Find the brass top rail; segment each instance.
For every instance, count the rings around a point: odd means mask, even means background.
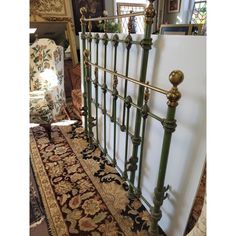
[[[127,76],[127,77],[121,74],[117,73],[114,72],[114,71],[107,69],[104,68],[91,62],[87,61],[85,62],[104,71],[108,72],[113,75],[117,75],[116,76],[129,81],[133,83],[137,84],[150,89],[157,92],[167,95],[168,91],[151,85],[140,82],[134,79]]]
[[[100,17],[94,18],[86,18],[83,20],[88,22],[91,21],[96,21],[107,20],[116,19],[135,16],[140,16],[144,15],[145,12],[143,10],[142,12],[138,12],[126,14],[119,15],[113,16]]]

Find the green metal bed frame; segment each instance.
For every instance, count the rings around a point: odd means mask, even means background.
[[[129,196],[132,198],[137,197],[141,197],[150,208],[151,216],[151,224],[149,230],[149,234],[153,236],[160,235],[158,224],[162,216],[161,207],[165,198],[168,196],[167,193],[169,186],[164,186],[167,165],[172,133],[175,131],[176,125],[175,114],[178,101],[182,96],[178,89],[178,85],[183,81],[184,77],[183,73],[178,70],[172,71],[168,77],[172,85],[171,89],[167,90],[150,85],[146,80],[146,76],[149,53],[152,47],[151,29],[155,12],[153,4],[154,0],[149,0],[149,4],[144,12],[139,12],[115,16],[92,18],[85,18],[86,8],[81,8],[81,34],[83,58],[83,104],[82,113],[84,117],[84,128],[89,144],[89,148],[99,147],[103,152],[112,162],[113,166],[117,168],[122,174],[124,179],[129,185]],[[142,196],[141,187],[142,165],[146,123],[148,116],[160,122],[163,125],[164,133],[157,182],[154,192],[153,204],[151,204]],[[114,34],[112,38],[109,38],[106,27],[107,20],[120,18],[129,16],[129,21],[128,26],[129,32],[125,40],[120,40],[118,34]],[[139,81],[128,76],[129,72],[129,62],[130,50],[133,44],[142,46],[142,61]],[[149,108],[150,90],[163,94],[167,97],[167,113],[164,119],[152,113]],[[117,126],[119,126],[121,131],[125,133],[126,140],[125,149],[125,158],[124,169],[122,170],[117,166],[116,157],[116,138]],[[141,41],[134,41],[130,33],[131,29],[131,16],[145,15],[145,32]],[[127,52],[126,57],[126,66],[125,75],[118,73],[116,69],[117,59],[117,48],[119,43],[125,44]],[[107,116],[114,125],[113,154],[107,153],[106,140],[106,124]],[[102,147],[98,138],[98,109],[102,110],[104,126],[103,134],[104,144]],[[92,34],[92,21],[99,21],[104,20],[104,33],[102,39],[98,34]],[[107,44],[111,42],[114,48],[113,70],[107,69]],[[131,96],[128,95],[127,86],[129,82],[139,86],[137,104],[133,102]],[[136,110],[136,114],[134,134],[129,131],[130,114],[130,109],[132,105]],[[101,40],[104,46],[104,62],[103,66],[99,66],[98,45]],[[122,122],[117,121],[117,101],[119,98],[123,103]],[[91,45],[93,39],[96,46],[96,63],[91,63]],[[124,96],[120,95],[117,89],[118,79],[125,80],[124,92]],[[106,102],[108,95],[112,96],[112,115],[107,112]],[[132,154],[128,161],[128,137],[131,136],[132,144]],[[107,72],[113,76],[113,84],[112,88],[108,88],[107,83]],[[103,107],[98,101],[98,92],[100,88],[103,94]],[[100,84],[98,80],[98,70],[103,71],[103,84]],[[95,99],[92,98],[92,84],[94,87],[95,94]],[[92,103],[95,107],[95,119],[92,113]],[[138,182],[135,187],[135,177],[138,173]],[[94,126],[96,130],[96,137],[94,137],[93,130]],[[94,70],[94,81],[92,78],[92,67]],[[85,31],[88,23],[88,32]],[[130,172],[130,177],[128,178],[128,172]],[[141,152],[138,153],[139,147]]]

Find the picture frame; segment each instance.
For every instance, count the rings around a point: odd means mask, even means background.
[[[168,9],[168,13],[178,13],[180,10],[180,4],[181,0],[168,0],[168,4],[167,5]]]
[[[105,7],[104,0],[72,0],[72,6],[74,18],[75,28],[75,32],[77,36],[81,30],[81,25],[80,20],[81,16],[80,9],[81,7],[85,7],[87,9],[87,13],[85,15],[86,18],[89,18],[90,15],[93,18],[102,16],[105,9]],[[97,26],[98,23],[96,22],[92,22],[92,31],[95,32],[100,32],[100,30]]]
[[[160,35],[201,35],[202,31],[202,24],[173,24],[165,25],[167,24],[162,24],[160,28]]]

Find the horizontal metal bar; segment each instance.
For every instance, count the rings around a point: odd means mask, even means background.
[[[147,112],[148,115],[153,118],[157,120],[162,123],[164,120],[164,119],[156,115],[149,111],[150,112]],[[135,104],[136,103],[131,102],[131,105],[136,108],[140,110],[142,109]],[[118,94],[118,96],[117,94],[118,98],[124,101],[125,101],[125,98]],[[112,89],[111,91],[108,87],[106,88],[109,93],[112,94]],[[99,83],[97,83],[99,87],[103,88],[101,87],[103,86]],[[95,82],[91,79],[90,78],[91,82]]]
[[[143,195],[141,195],[141,198],[150,209],[152,208],[151,204],[145,199]],[[115,168],[117,170],[121,176],[122,179],[123,172],[118,166],[117,164]],[[128,179],[124,181],[129,183],[129,186],[130,184],[133,188],[137,189],[136,188]],[[108,157],[109,160],[112,164],[112,158],[107,152],[106,157]],[[98,146],[101,150],[103,153],[104,149],[99,143]]]
[[[116,73],[113,71],[102,67],[91,62],[87,61],[85,62],[91,65],[109,73],[116,76],[129,81],[131,82],[139,85],[150,89],[157,92],[167,95],[168,91],[151,85],[140,82],[134,79],[127,76],[127,77],[121,74],[117,73]]]
[[[122,124],[120,123],[118,119],[116,119],[117,126],[118,125],[121,129]],[[112,116],[112,115],[107,112],[106,111],[106,114],[111,120]],[[102,108],[101,104],[98,103],[98,107],[101,111],[102,109]],[[91,98],[91,102],[95,104],[95,99]],[[129,134],[132,138],[133,135],[129,130]]]
[[[92,37],[88,35],[90,34],[86,34],[85,36],[86,40],[87,38],[96,39],[96,37],[92,36]],[[135,44],[139,44],[142,42],[140,41],[131,41],[128,43]],[[119,40],[115,40],[122,43],[126,43],[126,41],[121,39],[117,39]],[[109,41],[113,41],[113,39],[111,38],[106,39]],[[102,40],[102,39],[103,38],[99,39]]]
[[[138,12],[126,14],[119,15],[113,16],[100,17],[94,18],[86,18],[83,20],[88,22],[91,21],[98,21],[107,20],[116,19],[129,17],[136,16],[144,16],[144,12],[145,13],[143,10],[142,12]]]

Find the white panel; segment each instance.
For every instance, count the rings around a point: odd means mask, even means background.
[[[206,150],[206,136],[205,132],[206,126],[206,40],[205,36],[172,36],[164,35],[162,36],[152,35],[153,41],[153,47],[150,51],[147,73],[147,79],[151,84],[164,89],[169,90],[171,87],[168,77],[172,70],[179,69],[183,71],[185,76],[183,83],[179,86],[182,96],[179,102],[176,113],[177,127],[172,137],[165,183],[171,185],[170,197],[165,200],[162,208],[163,216],[160,222],[161,226],[168,236],[178,236],[183,235],[188,219],[198,186],[205,160]],[[147,124],[144,151],[142,186],[142,191],[145,198],[152,204],[153,190],[156,185],[163,135],[163,129],[159,122],[149,118]],[[139,46],[133,45],[130,52],[130,71],[129,76],[139,80],[142,50]],[[166,99],[164,95],[152,92],[150,100],[150,108],[152,112],[164,118],[167,110]],[[122,170],[124,165],[125,139],[125,133],[121,133],[117,125],[117,151],[118,165]],[[125,73],[126,51],[123,45],[119,45],[118,50],[117,69],[118,73]],[[113,124],[107,117],[107,146],[111,156],[113,155]],[[129,82],[128,89],[128,95],[131,95],[135,103],[137,96],[137,88]],[[108,50],[109,57],[107,66],[113,69],[113,54],[111,43],[109,43]],[[103,134],[103,117],[99,110],[99,136],[101,141]],[[131,121],[130,127],[133,131],[135,122],[135,109],[131,109]],[[102,57],[103,53],[102,42],[99,45],[99,65],[103,65]],[[122,115],[123,103],[118,100],[117,105],[119,109],[117,116],[121,119]],[[119,85],[119,91],[123,92],[123,87],[124,81],[118,77]],[[103,84],[103,73],[99,72],[99,82]],[[109,93],[107,93],[107,105],[110,106],[111,99]],[[129,157],[131,156],[132,146],[130,138],[129,141]],[[135,40],[143,39],[141,35],[132,35]],[[99,88],[99,96],[103,105],[103,95]],[[110,88],[112,84],[108,75],[107,82]],[[92,51],[92,57],[95,57],[96,52]],[[120,39],[125,35],[119,34]]]

